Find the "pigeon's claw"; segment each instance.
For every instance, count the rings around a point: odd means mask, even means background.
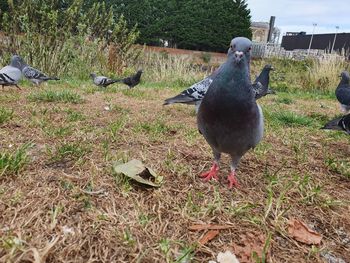
[[[234,187],[239,188],[238,180],[237,179],[234,171],[232,171],[228,177],[229,187],[229,189],[232,189]]]
[[[210,171],[207,172],[200,175],[201,179],[202,177],[204,181],[207,182],[211,180],[213,178],[217,180],[219,179],[217,175],[218,171],[219,171],[219,167],[217,163],[214,163],[210,170]]]

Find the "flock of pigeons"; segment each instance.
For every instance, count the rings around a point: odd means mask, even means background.
[[[176,96],[165,100],[164,105],[176,103],[192,104],[196,106],[198,128],[212,149],[214,161],[210,171],[200,175],[206,181],[213,179],[218,179],[219,163],[222,152],[231,156],[231,171],[228,177],[229,187],[238,186],[235,171],[243,155],[250,149],[255,147],[262,140],[264,129],[264,120],[261,108],[256,101],[267,94],[274,94],[275,92],[269,88],[269,75],[273,67],[267,64],[252,84],[250,76],[250,67],[252,43],[249,39],[242,37],[236,37],[231,42],[226,62],[210,75],[201,81],[193,85]],[[18,83],[22,75],[36,85],[49,80],[60,80],[55,77],[50,77],[38,70],[27,65],[21,57],[16,55],[12,57],[10,65],[3,67],[0,71],[0,86],[15,86],[19,89]],[[348,72],[344,71],[341,75],[341,80],[335,92],[342,109],[346,112],[350,111],[350,77]],[[103,76],[97,76],[94,72],[90,75],[95,85],[105,87],[117,82],[122,82],[131,88],[139,84],[143,70],[139,70],[135,75],[121,79],[113,79]],[[329,121],[322,129],[342,130],[350,134],[350,114]]]
[[[11,59],[10,64],[0,69],[0,84],[4,90],[4,86],[15,86],[19,89],[21,89],[18,85],[18,83],[23,76],[29,80],[33,83],[38,86],[43,82],[51,80],[60,80],[56,77],[50,77],[45,74],[39,70],[34,68],[30,66],[18,55],[14,55]],[[129,86],[129,88],[132,88],[139,84],[141,79],[142,70],[139,70],[133,75],[129,77],[115,80],[108,78],[104,76],[98,76],[94,73],[89,74],[92,78],[94,84],[101,87],[106,87],[114,83],[119,82],[123,83]]]

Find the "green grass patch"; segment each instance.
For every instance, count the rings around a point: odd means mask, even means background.
[[[274,100],[278,103],[285,104],[289,105],[294,103],[294,102],[291,98],[285,97],[281,97]]]
[[[326,164],[328,168],[332,171],[342,175],[348,178],[350,178],[350,163],[346,160],[339,160],[335,158],[327,158],[325,161]]]
[[[28,149],[33,145],[30,143],[26,143],[18,148],[14,151],[12,152],[8,152],[0,153],[0,177],[3,176],[7,176],[15,174],[18,175],[19,173],[28,161],[28,154],[27,156]]]
[[[53,153],[49,153],[51,154],[51,161],[55,162],[72,161],[76,162],[81,160],[89,151],[90,153],[90,147],[83,145],[78,142],[68,142],[62,144],[57,147]]]
[[[270,112],[266,115],[267,119],[269,119],[272,121],[282,125],[291,127],[304,126],[312,126],[314,122],[313,119],[306,116],[300,115],[293,112],[281,110],[282,111],[274,112]]]
[[[82,121],[86,119],[86,116],[82,113],[81,112],[70,109],[68,109],[67,111],[66,109],[67,117],[66,115],[66,120],[69,122],[73,122]]]
[[[13,110],[9,110],[3,107],[0,107],[0,125],[1,125],[10,120],[13,118]]]
[[[69,90],[63,90],[59,91],[53,90],[44,90],[46,91],[42,91],[30,94],[28,97],[30,101],[41,102],[54,102],[69,103],[76,104],[81,103],[83,102],[83,98],[77,93],[73,92]]]

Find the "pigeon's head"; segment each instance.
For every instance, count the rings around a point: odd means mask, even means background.
[[[13,55],[11,59],[11,61],[10,65],[19,69],[22,70],[26,64],[23,59],[19,56],[17,55]]]
[[[268,64],[266,65],[265,65],[264,69],[268,71],[274,70],[273,66],[269,64]]]
[[[137,74],[140,74],[140,76],[143,72],[142,68],[141,70],[140,68],[137,72]]]
[[[231,41],[230,48],[228,52],[228,56],[233,58],[233,60],[235,64],[239,64],[245,61],[249,63],[250,61],[251,54],[252,42],[248,39],[244,37],[236,37]]]
[[[348,84],[350,80],[350,77],[349,72],[345,71],[343,71],[340,76],[342,80],[347,82]]]
[[[91,73],[90,76],[93,80],[94,79],[96,78],[96,74],[95,73]]]

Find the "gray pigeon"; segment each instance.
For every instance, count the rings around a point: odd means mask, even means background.
[[[255,98],[258,99],[269,94],[275,94],[275,92],[269,88],[269,75],[271,70],[273,70],[273,68],[272,66],[268,64],[269,65],[265,65],[263,69],[259,75],[255,80],[253,87],[256,91],[256,93]],[[261,85],[257,84],[260,83]]]
[[[120,81],[121,80],[114,80],[104,76],[98,76],[94,73],[91,73],[90,76],[93,80],[93,83],[97,86],[103,87],[105,88],[110,85]]]
[[[192,85],[192,86],[187,89],[183,91],[178,95],[174,97],[165,100],[163,105],[167,105],[175,103],[191,104],[198,105],[199,107],[200,102],[203,98],[208,88],[218,73],[220,68],[214,71],[214,72],[204,79]]]
[[[209,87],[213,80],[217,75],[220,71],[220,67],[210,75],[201,81],[196,83],[176,96],[165,100],[163,105],[167,105],[175,103],[190,104],[195,104],[197,113],[199,106]],[[273,67],[270,65],[266,65],[260,74],[256,79],[252,87],[256,90],[256,100],[268,94],[275,94],[275,92],[268,87],[269,81],[269,76],[270,70],[273,70]]]
[[[4,86],[15,86],[19,89],[22,89],[17,85],[19,80],[21,79],[22,75],[21,69],[23,65],[22,66],[22,61],[20,57],[16,55],[13,55],[11,59],[10,65],[6,66],[1,69],[0,70],[0,84],[4,89]]]
[[[340,104],[341,108],[343,112],[348,112],[350,109],[350,79],[349,72],[345,71],[344,70],[341,74],[341,80],[337,88],[336,89],[335,94]]]
[[[28,65],[21,59],[22,60],[22,64],[23,66],[21,70],[25,78],[29,80],[33,83],[38,86],[43,82],[51,80],[55,80],[56,81],[60,79],[56,77],[50,77],[45,74],[37,69],[34,68]]]
[[[208,90],[200,105],[197,117],[197,121],[199,130],[211,147],[215,158],[214,163],[210,171],[201,175],[206,182],[212,178],[217,179],[217,175],[219,168],[219,161],[222,153],[226,153],[230,155],[231,159],[231,172],[228,177],[229,187],[238,186],[235,174],[235,171],[242,156],[250,149],[255,147],[262,139],[264,127],[263,114],[261,108],[256,104],[255,95],[250,79],[250,60],[252,43],[249,39],[242,37],[236,37],[231,42],[230,49],[227,60],[223,65],[219,73],[213,81]]]
[[[343,116],[332,120],[325,124],[326,125],[322,128],[320,129],[324,129],[337,130],[344,131],[348,134],[350,135],[350,114]]]

